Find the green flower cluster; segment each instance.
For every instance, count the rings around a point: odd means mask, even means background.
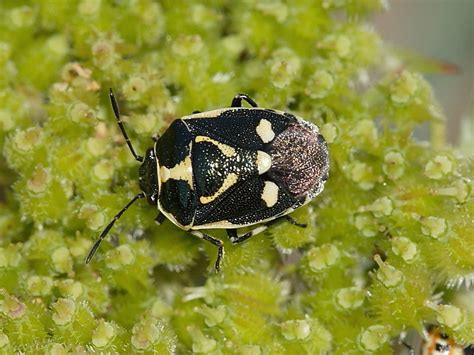
[[[209,1],[97,0],[3,0],[0,4],[0,282],[0,352],[51,353],[115,352],[245,354],[389,353],[395,338],[406,329],[422,330],[423,324],[436,323],[459,343],[474,343],[474,309],[466,304],[461,293],[446,286],[462,284],[460,290],[474,279],[473,164],[440,140],[443,118],[426,81],[393,53],[366,22],[367,16],[385,6],[382,0]],[[217,250],[168,223],[158,227],[153,222],[156,212],[144,203],[137,203],[124,215],[89,266],[83,263],[89,249],[106,223],[138,192],[137,168],[116,125],[106,97],[109,86],[115,88],[129,133],[140,153],[152,144],[151,135],[162,131],[176,116],[227,106],[235,93],[248,92],[261,106],[290,111],[319,125],[331,151],[331,170],[326,189],[312,204],[293,213],[296,220],[309,223],[307,229],[281,224],[243,244],[234,247],[219,230],[215,234],[225,240],[226,255],[220,275],[211,270]],[[414,140],[412,132],[422,124],[429,126],[434,134],[431,143]]]

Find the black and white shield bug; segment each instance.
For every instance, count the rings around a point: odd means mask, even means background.
[[[309,202],[323,190],[329,172],[329,157],[326,143],[317,126],[291,114],[270,109],[259,108],[251,98],[244,94],[235,96],[230,107],[206,112],[197,112],[173,121],[160,138],[154,138],[154,145],[147,150],[144,157],[137,155],[127,135],[120,117],[118,106],[111,89],[110,94],[111,103],[121,131],[134,158],[141,163],[139,170],[139,185],[141,190],[113,219],[105,228],[87,256],[86,263],[90,262],[101,242],[118,219],[136,200],[144,198],[159,211],[156,222],[161,224],[166,218],[182,229],[215,245],[219,249],[215,269],[219,271],[224,251],[223,242],[201,231],[205,229],[225,229],[232,243],[237,244],[267,229],[271,224],[284,219],[297,226],[306,227],[292,219],[288,214]],[[256,225],[255,229],[243,234],[238,234],[236,229]],[[248,102],[252,107],[241,107],[242,100]]]

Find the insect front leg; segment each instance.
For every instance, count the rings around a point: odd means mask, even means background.
[[[224,255],[224,249],[223,242],[220,240],[202,232],[195,230],[189,230],[189,233],[201,239],[211,243],[217,247],[218,249],[218,253],[217,258],[215,264],[215,268],[216,272],[220,272],[222,259]]]
[[[231,105],[231,107],[241,107],[242,105],[242,100],[244,100],[248,103],[253,107],[258,107],[258,106],[254,100],[252,99],[246,94],[238,93],[233,99]]]

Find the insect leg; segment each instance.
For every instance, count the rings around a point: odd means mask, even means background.
[[[237,229],[226,229],[229,238],[233,244],[237,244],[243,242],[248,239],[266,230],[270,226],[284,219],[285,220],[294,225],[305,229],[308,225],[299,223],[290,216],[283,216],[259,226],[248,232],[240,236],[237,233]]]
[[[224,250],[223,243],[222,241],[202,232],[195,230],[189,230],[189,233],[199,238],[209,242],[216,246],[218,249],[218,253],[217,258],[215,264],[215,268],[216,272],[219,272],[221,267],[221,262],[224,255]]]
[[[137,200],[145,197],[145,195],[142,191],[141,193],[137,194],[134,198],[127,203],[125,207],[121,208],[123,209],[117,213],[112,220],[101,233],[98,239],[94,244],[90,250],[85,262],[86,262],[87,265],[91,260],[99,247],[101,242],[103,241],[108,233],[115,223],[130,206]]]
[[[293,225],[294,225],[301,228],[306,228],[307,226],[307,224],[303,223],[298,223],[295,219],[288,215],[284,216],[284,217],[286,220],[287,221]]]
[[[409,355],[415,355],[415,349],[410,345],[406,342],[407,334],[407,332],[403,331],[399,336],[398,340],[398,344],[404,347],[405,347],[408,352]]]
[[[241,107],[242,105],[242,100],[246,101],[248,103],[253,107],[257,107],[258,106],[253,99],[250,98],[247,94],[239,93],[233,99],[231,105],[231,107]]]
[[[117,120],[118,125],[121,131],[132,154],[137,161],[141,162],[143,161],[143,157],[136,154],[136,153],[124,128],[124,124],[120,117],[120,113],[119,109],[118,104],[113,93],[112,89],[110,89],[109,94],[110,99],[114,114]]]
[[[236,230],[234,229],[228,229],[227,232],[229,238],[233,244],[236,244],[241,243],[254,236],[266,230],[272,223],[269,222],[259,226],[244,234],[240,236],[238,235]]]
[[[400,344],[406,348],[409,354],[410,355],[416,355],[415,350],[413,347],[404,341],[403,340],[398,343]]]
[[[161,225],[166,219],[165,215],[160,212],[159,212],[155,219],[156,224]]]
[[[415,355],[415,350],[408,344],[404,342],[401,343],[407,348],[410,355]]]

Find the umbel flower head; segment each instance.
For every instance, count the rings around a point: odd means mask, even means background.
[[[409,61],[400,62],[395,51],[381,40],[368,21],[370,15],[383,9],[385,1],[201,2],[83,0],[51,2],[0,1],[0,349],[0,353],[74,352],[239,353],[390,353],[400,333],[409,329],[421,333],[424,324],[435,324],[457,344],[474,343],[474,315],[464,293],[474,271],[473,194],[473,163],[438,139],[444,129],[443,116],[428,83]],[[171,223],[155,224],[156,210],[141,201],[130,207],[114,228],[91,264],[83,263],[99,233],[139,188],[135,162],[131,159],[106,97],[111,86],[121,104],[121,118],[138,154],[147,151],[153,135],[163,133],[175,118],[229,106],[229,98],[246,91],[259,105],[294,114],[318,126],[330,150],[330,177],[318,198],[291,215],[309,226],[305,229],[281,223],[235,247],[222,232],[215,233],[223,241],[226,252],[220,275],[212,272],[216,249],[188,235]],[[320,167],[319,161],[301,160],[290,137],[279,143],[299,163],[293,174],[302,177]],[[419,142],[413,133],[421,124],[433,131],[434,141]],[[311,181],[287,187],[297,192],[309,188]],[[309,142],[307,150],[318,148]]]

